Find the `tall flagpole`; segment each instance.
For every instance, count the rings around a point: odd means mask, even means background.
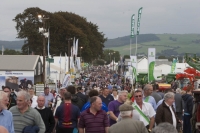
[[[61,61],[62,63],[61,59],[62,61],[61,56],[61,52],[60,54],[60,63],[59,61],[60,65],[60,69],[59,80],[59,84],[60,82],[59,87],[61,87],[60,83],[61,85]]]
[[[131,37],[130,39],[130,57],[131,55]]]

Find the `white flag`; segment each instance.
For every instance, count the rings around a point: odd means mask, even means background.
[[[78,57],[76,58],[77,66],[78,70],[82,70],[81,69],[80,57]]]
[[[76,54],[76,46],[75,42],[75,38],[74,36],[73,45],[73,55],[72,56]]]
[[[71,47],[71,57],[73,57],[73,47]]]
[[[70,57],[70,69],[74,68],[73,57]]]
[[[78,38],[76,41],[76,46],[75,49],[76,47],[75,54],[77,57],[78,53]]]
[[[69,74],[65,75],[62,85],[62,87],[66,87],[70,85],[70,80],[71,82],[70,78],[71,80],[71,76],[72,75]]]

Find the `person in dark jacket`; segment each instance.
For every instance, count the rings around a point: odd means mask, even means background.
[[[83,90],[82,86],[78,86],[77,89],[77,95],[84,101],[84,105],[88,100],[87,97],[83,94]]]
[[[184,103],[184,110],[183,125],[183,133],[189,133],[193,132],[191,130],[191,125],[190,120],[192,117],[193,101],[192,93],[191,92],[192,88],[190,87],[189,86],[186,90],[186,94],[182,95],[182,96]]]
[[[46,129],[45,133],[52,133],[53,130],[55,125],[55,121],[53,115],[53,113],[50,108],[47,108],[43,105],[45,105],[45,97],[43,96],[39,96],[37,100],[38,105],[37,106],[35,109],[39,112],[42,118],[45,125]]]
[[[72,96],[71,99],[72,104],[78,106],[80,110],[81,110],[84,104],[85,104],[83,99],[76,94],[76,88],[73,86],[71,85],[67,87],[67,92],[70,92]]]
[[[179,121],[174,110],[173,104],[174,100],[174,94],[173,92],[169,92],[164,95],[164,99],[161,105],[158,106],[156,113],[155,121],[157,125],[163,122],[167,122],[171,124],[176,128],[177,126],[177,124]]]
[[[151,96],[155,99],[156,103],[156,104],[162,99],[161,95],[157,93],[157,92],[159,88],[158,84],[154,84],[153,87],[153,93],[152,91]]]
[[[176,91],[175,97],[175,101],[176,109],[175,107],[176,111],[175,109],[176,113],[176,114],[179,120],[182,120],[183,116],[183,110],[184,104],[181,93],[181,89],[179,88],[177,88]],[[182,126],[181,123],[178,123],[178,127],[177,128],[180,133],[180,131]]]
[[[9,111],[9,109],[17,104],[16,101],[17,97],[14,91],[12,91],[12,89],[8,86],[3,86],[2,88],[4,92],[8,94],[9,98],[9,104],[7,105],[8,109]]]

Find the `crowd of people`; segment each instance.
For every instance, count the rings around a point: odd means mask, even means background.
[[[180,132],[187,133],[192,133],[190,121],[192,115],[193,101],[193,97],[191,92],[192,88],[188,86],[187,90],[175,89],[168,89],[163,92],[159,91],[159,86],[156,84],[148,84],[134,88],[129,79],[112,72],[105,67],[94,67],[82,74],[80,78],[76,79],[75,84],[65,87],[61,87],[58,92],[51,90],[47,87],[44,88],[44,92],[38,96],[35,95],[35,90],[32,88],[16,92],[7,86],[2,87],[2,91],[0,91],[0,133],[2,131],[12,133],[27,133],[31,132],[36,133],[115,133],[161,133],[176,133]]]

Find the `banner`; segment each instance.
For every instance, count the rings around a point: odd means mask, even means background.
[[[74,36],[73,45],[73,54],[70,56],[74,56],[76,53],[75,49],[76,51],[76,41]]]
[[[76,58],[77,66],[78,70],[82,70],[81,69],[80,57],[78,57]]]
[[[140,23],[142,11],[143,8],[142,7],[138,10],[138,14],[137,27],[137,35],[139,35],[140,29]]]
[[[148,67],[149,65],[148,70],[148,81],[150,82],[155,80],[154,75],[155,60],[155,56],[156,50],[155,48],[148,48]]]
[[[70,74],[66,74],[68,75],[65,75],[62,85],[62,87],[66,87],[69,86],[71,81],[70,80],[70,76],[71,78]]]
[[[171,73],[175,73],[175,70],[177,61],[174,57],[173,59],[171,69]]]
[[[135,14],[133,14],[131,18],[131,38],[135,37],[134,36],[134,32],[135,20]]]
[[[75,52],[76,57],[78,54],[78,38],[76,41]]]
[[[70,69],[73,69],[74,67],[74,61],[73,57],[70,57]]]
[[[135,56],[130,56],[132,69],[133,69],[133,74],[136,81],[137,81],[137,57]]]
[[[34,75],[35,75],[34,71],[0,71],[0,90],[2,90],[2,86],[8,86],[13,89],[16,90],[20,89],[19,88],[19,87],[22,88],[29,88],[34,86]]]

